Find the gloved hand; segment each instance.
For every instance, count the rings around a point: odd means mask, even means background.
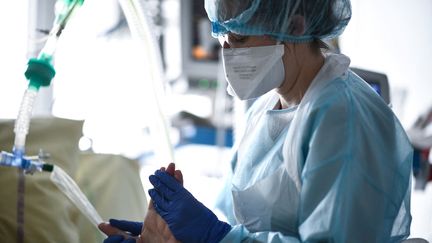
[[[143,223],[123,220],[110,219],[109,224],[103,223],[99,225],[99,229],[100,229],[109,236],[104,241],[104,243],[135,243],[142,230]]]
[[[102,223],[98,225],[99,229],[109,237],[103,242],[108,243],[122,243],[126,242],[147,243],[179,243],[169,229],[169,227],[161,216],[155,211],[152,201],[149,202],[147,214],[144,219],[144,223],[112,219],[109,224],[107,223]],[[175,169],[175,163],[170,163],[167,168],[161,166],[161,171],[165,171],[175,178],[178,182],[183,183],[183,177],[181,171]]]
[[[154,175],[150,175],[149,179],[155,189],[149,189],[149,194],[153,200],[155,209],[168,225],[171,231],[178,240],[189,243],[202,242],[208,243],[219,242],[230,231],[231,226],[225,222],[219,221],[215,214],[201,203],[193,197],[193,195],[171,176],[166,172],[157,170]]]

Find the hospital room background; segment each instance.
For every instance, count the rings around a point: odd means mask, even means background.
[[[92,224],[111,218],[142,220],[149,200],[147,191],[151,186],[147,179],[155,170],[172,162],[183,171],[185,186],[205,205],[212,208],[229,166],[231,151],[242,128],[241,121],[251,101],[243,102],[234,99],[226,93],[226,84],[219,57],[220,45],[211,35],[211,27],[205,13],[203,0],[85,0],[67,20],[67,25],[59,35],[51,61],[55,70],[55,76],[50,85],[39,89],[33,108],[26,143],[26,158],[37,163],[49,163],[62,168],[63,176],[60,183],[47,172],[36,169],[27,174],[13,166],[0,166],[0,242],[102,242],[104,237]],[[432,242],[432,177],[430,150],[432,143],[432,0],[352,0],[352,20],[340,38],[326,42],[333,51],[347,54],[351,59],[351,68],[373,87],[391,107],[406,130],[416,151],[413,166],[411,209],[412,218],[411,237],[420,237]],[[58,0],[6,1],[0,9],[0,72],[0,147],[2,161],[13,155],[14,125],[28,82],[24,74],[29,59],[37,57],[49,39],[55,18],[60,12],[58,2],[75,2]],[[63,180],[68,182],[76,192],[69,188],[62,188]]]

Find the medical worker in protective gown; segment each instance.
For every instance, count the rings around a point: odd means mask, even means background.
[[[219,208],[225,211],[229,222],[220,221],[213,212],[197,201],[191,193],[165,171],[159,170],[149,178],[154,188],[149,190],[155,210],[167,224],[170,231],[177,240],[185,243],[206,242],[398,242],[408,237],[411,219],[410,212],[410,177],[412,162],[412,148],[403,128],[389,107],[369,85],[349,69],[350,60],[347,56],[322,51],[325,46],[322,40],[336,37],[341,34],[351,18],[351,8],[349,0],[205,0],[205,7],[212,24],[212,34],[220,39],[222,46],[222,54],[229,93],[243,100],[256,99],[248,112],[244,134],[235,146],[236,152],[232,162],[230,180],[219,200]]]

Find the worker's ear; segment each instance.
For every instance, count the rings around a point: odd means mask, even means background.
[[[292,17],[291,24],[293,29],[292,34],[296,36],[300,36],[304,34],[305,32],[305,19],[303,16],[299,15],[295,15]]]

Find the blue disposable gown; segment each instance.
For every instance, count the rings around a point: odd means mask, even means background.
[[[397,242],[408,237],[411,219],[410,212],[410,186],[412,155],[412,147],[400,123],[391,110],[370,86],[349,69],[349,59],[342,55],[327,55],[323,66],[311,84],[299,105],[288,109],[276,110],[278,95],[273,92],[268,93],[257,100],[250,109],[246,128],[232,163],[232,175],[227,192],[220,199],[219,209],[224,210],[234,227],[221,242]]]

